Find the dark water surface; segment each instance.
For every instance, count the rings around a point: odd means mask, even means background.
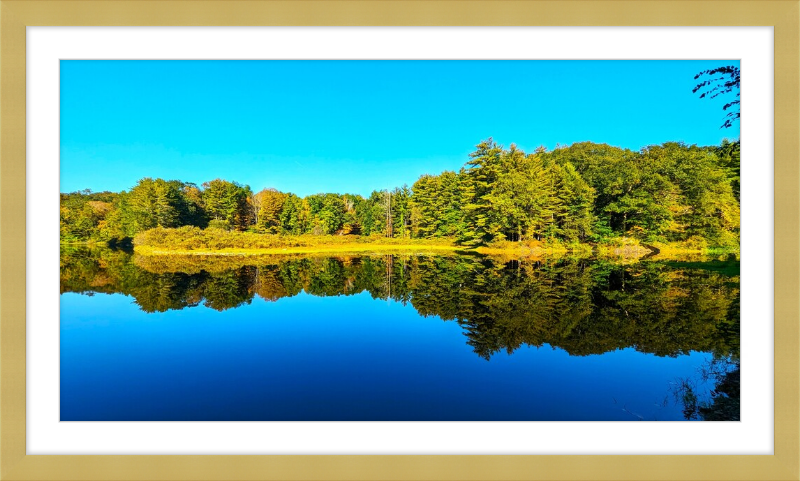
[[[739,262],[661,262],[652,260],[623,264],[605,261],[506,262],[483,257],[456,255],[223,258],[145,258],[116,250],[61,250],[61,420],[682,420],[695,417],[689,405],[715,402],[710,393],[715,385],[698,374],[719,360],[739,362]]]

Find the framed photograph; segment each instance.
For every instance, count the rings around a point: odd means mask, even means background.
[[[568,479],[798,479],[798,218],[798,2],[691,2],[691,19],[669,2],[576,2],[573,9],[547,2],[2,2],[0,48],[0,282],[0,476],[4,479]]]

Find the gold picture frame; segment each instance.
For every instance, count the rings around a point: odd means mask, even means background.
[[[0,0],[0,480],[116,479],[121,480],[190,479],[216,480],[283,479],[662,479],[717,479],[800,480],[800,301],[800,1],[609,1],[447,0],[365,1],[361,0],[191,1],[30,1]],[[26,455],[26,422],[25,191],[25,96],[26,26],[135,25],[162,26],[209,25],[378,25],[475,25],[498,26],[529,25],[568,26],[595,25],[632,26],[774,26],[775,92],[775,258],[782,261],[774,265],[775,301],[774,455],[669,456],[665,455],[612,456],[393,456],[236,456]]]

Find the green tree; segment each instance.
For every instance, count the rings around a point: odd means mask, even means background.
[[[411,231],[411,212],[409,204],[412,192],[406,184],[401,187],[395,188],[392,192],[390,200],[391,204],[392,222],[393,237],[406,238],[410,237]]]
[[[344,211],[345,209],[342,231],[345,234],[350,234],[355,235],[364,233],[363,231],[359,214],[362,210],[362,206],[365,202],[365,199],[359,195],[345,194],[342,197],[344,204]]]
[[[593,211],[595,196],[595,191],[580,175],[571,163],[566,162],[561,165],[555,164],[551,167],[555,185],[554,194],[558,200],[554,214],[559,231],[564,238],[570,241],[584,241],[593,234],[593,227],[596,221]]]
[[[296,235],[300,235],[309,232],[310,226],[310,210],[307,202],[296,195],[289,193],[283,203],[283,207],[280,213],[279,218],[281,226],[281,232],[285,234]]]
[[[462,191],[466,224],[461,236],[461,240],[466,242],[483,243],[501,239],[503,236],[501,232],[502,226],[497,217],[497,213],[492,204],[491,196],[493,187],[497,179],[497,171],[503,147],[497,145],[491,137],[477,144],[475,151],[470,154],[470,159],[466,164],[462,175],[466,177]]]
[[[162,179],[143,178],[131,189],[126,198],[126,205],[127,211],[126,219],[131,225],[131,231],[136,232],[156,227],[177,227],[181,225],[181,215],[185,210],[185,201],[182,195],[183,184],[179,181],[166,181]]]
[[[363,235],[373,235],[377,234],[388,235],[389,229],[387,223],[390,212],[388,209],[388,191],[372,191],[368,199],[361,205],[360,210],[357,214],[361,222]]]
[[[732,246],[738,243],[739,215],[739,203],[734,194],[729,176],[721,166],[714,150],[705,149],[680,143],[666,143],[661,146],[651,146],[643,150],[643,158],[650,159],[660,167],[675,185],[679,194],[676,200],[681,209],[675,216],[676,222],[681,226],[682,238],[700,236],[716,245]]]
[[[445,209],[442,200],[442,178],[445,174],[439,176],[429,175],[427,174],[422,176],[413,184],[412,189],[413,194],[409,200],[409,204],[411,224],[411,230],[414,236],[424,238],[441,236],[441,231],[440,227],[442,222],[439,214]]]
[[[204,227],[208,224],[208,219],[203,206],[202,191],[193,183],[184,183],[182,191],[184,202],[184,207],[181,213],[181,225],[191,225],[200,227]]]
[[[328,234],[332,234],[336,233],[343,227],[345,218],[345,203],[340,195],[331,193],[321,193],[308,196],[305,199],[310,209],[312,233],[316,235]]]
[[[594,229],[599,232],[608,232],[620,235],[632,235],[642,238],[662,238],[672,223],[672,211],[676,196],[676,189],[657,160],[629,150],[590,142],[584,142],[556,149],[545,155],[563,167],[567,163],[571,164],[583,180],[595,191],[593,212],[595,216]]]
[[[738,203],[740,199],[740,140],[732,141],[724,139],[720,146],[712,148],[717,158],[719,166],[722,168],[730,182],[732,191]]]
[[[251,194],[250,187],[220,179],[216,179],[203,184],[203,202],[206,212],[210,219],[217,221],[215,225],[227,226],[239,230],[244,230],[252,221],[251,210],[248,204],[248,199]]]
[[[502,153],[495,169],[495,180],[483,198],[489,205],[483,209],[493,221],[491,232],[495,232],[494,239],[521,240],[526,237],[539,238],[543,236],[552,237],[557,235],[553,215],[558,201],[553,192],[553,183],[548,171],[538,155],[527,156],[512,143],[509,150]]]

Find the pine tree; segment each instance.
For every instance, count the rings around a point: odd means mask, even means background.
[[[479,143],[476,147],[476,151],[470,154],[471,160],[467,162],[463,172],[466,177],[462,193],[464,202],[463,207],[466,219],[465,228],[461,235],[461,240],[474,243],[484,243],[493,241],[502,237],[501,230],[491,199],[492,189],[497,179],[497,172],[502,148],[490,138]]]

